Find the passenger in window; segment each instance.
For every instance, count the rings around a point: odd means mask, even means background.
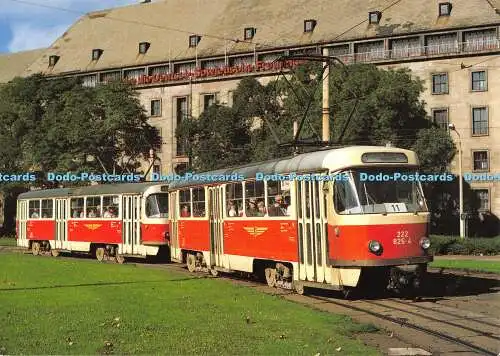
[[[96,218],[96,216],[95,209],[91,208],[92,209],[89,209],[87,216],[89,218]]]
[[[43,213],[42,216],[42,218],[49,218],[47,213]]]
[[[101,207],[99,204],[96,208],[95,215],[96,218],[99,218],[101,214]]]
[[[257,209],[258,211],[256,216],[262,217],[266,215],[266,211],[265,204],[263,201],[259,201],[257,205]]]
[[[181,213],[181,217],[190,217],[190,214],[189,209],[187,205],[184,205],[182,208]]]
[[[33,211],[32,215],[31,213],[31,218],[34,219],[35,219],[39,218],[39,214],[35,211]]]
[[[79,218],[80,214],[78,211],[79,210],[74,210],[72,216],[74,218]]]
[[[113,217],[112,210],[110,207],[107,207],[104,212],[103,215],[104,218],[111,218]]]
[[[248,217],[252,217],[257,216],[258,212],[258,210],[256,206],[256,202],[255,199],[250,199],[246,213],[246,214]]]
[[[286,216],[291,216],[292,213],[291,198],[290,196],[285,196],[284,199],[286,210]]]
[[[269,208],[269,215],[272,216],[284,216],[285,214],[285,210],[282,206],[283,200],[281,195],[276,195],[275,197],[275,201],[274,205]]]
[[[84,218],[85,216],[84,217],[84,212],[83,211],[79,214],[79,218]]]
[[[234,201],[230,200],[229,202],[228,215],[230,217],[234,217],[238,216],[237,209],[235,205]]]

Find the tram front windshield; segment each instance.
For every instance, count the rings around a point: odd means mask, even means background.
[[[415,177],[417,170],[406,169],[378,168],[360,169],[353,169],[341,173],[342,179],[335,181],[334,196],[334,203],[337,213],[342,214],[373,214],[396,213],[406,213],[425,212],[427,210],[420,182],[412,180],[411,176]]]
[[[168,193],[158,193],[154,194],[148,196],[146,202],[146,216],[149,218],[168,218]]]

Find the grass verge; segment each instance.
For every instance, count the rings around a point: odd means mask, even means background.
[[[9,236],[0,236],[0,246],[16,246],[16,241],[15,237]]]
[[[495,273],[500,274],[500,261],[488,261],[466,260],[437,260],[431,263],[430,267],[437,268],[445,268],[461,270],[468,270],[478,272],[482,272]]]
[[[222,280],[198,278],[194,275],[137,267],[129,265],[99,264],[92,260],[76,259],[62,259],[5,253],[0,259],[0,353],[7,354],[171,354],[237,355],[320,354],[374,355],[380,353],[352,337],[357,333],[372,330],[365,325],[356,324],[347,317],[322,312]]]

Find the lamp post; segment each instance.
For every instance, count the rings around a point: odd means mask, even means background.
[[[462,152],[461,139],[460,135],[456,129],[454,124],[449,124],[448,126],[450,130],[456,133],[458,137],[459,151],[459,194],[460,226],[460,237],[463,238],[465,237],[465,221],[463,201],[463,187],[462,164]]]

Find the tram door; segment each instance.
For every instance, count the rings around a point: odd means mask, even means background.
[[[124,195],[122,199],[122,207],[123,225],[122,229],[123,239],[123,247],[122,254],[139,254],[140,242],[140,195],[130,196]]]
[[[17,205],[18,223],[18,239],[17,243],[19,247],[20,246],[28,247],[27,234],[27,223],[28,205],[28,201],[18,201]]]
[[[323,182],[317,180],[313,181],[298,181],[297,198],[298,229],[299,243],[299,279],[314,282],[330,282],[330,275],[326,273],[327,269],[326,260],[326,242],[327,220],[326,201],[323,191]]]
[[[56,224],[55,239],[55,249],[63,249],[67,248],[66,244],[67,240],[67,201],[64,199],[55,199],[55,220]]]
[[[170,246],[171,258],[175,260],[181,261],[182,259],[179,245],[178,230],[178,209],[177,196],[178,196],[177,192],[171,192],[169,198],[169,214],[171,218],[170,221]]]
[[[222,187],[209,187],[209,210],[210,232],[210,267],[215,266],[223,267],[223,262],[222,258],[223,252],[223,209],[222,211],[223,196]]]

